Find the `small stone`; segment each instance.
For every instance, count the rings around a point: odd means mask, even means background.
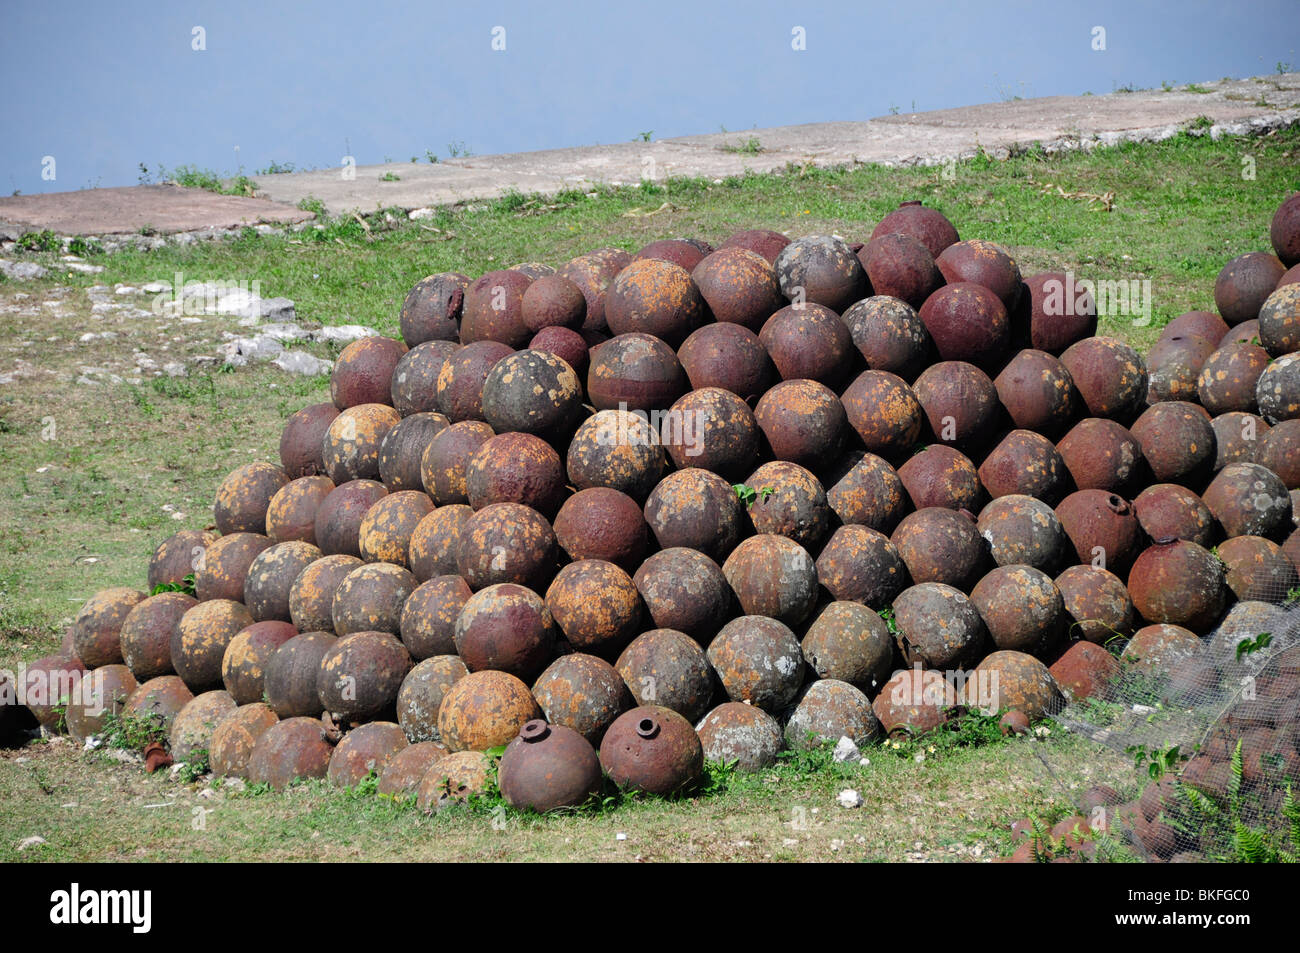
[[[329,373],[332,368],[332,362],[298,351],[283,351],[272,363],[286,372],[308,376],[314,376]]]
[[[623,841],[627,840],[627,834],[624,832],[616,832],[615,837],[616,841]]]
[[[47,842],[43,837],[37,836],[33,836],[22,839],[17,846],[18,851],[22,852],[29,848],[46,844]]]
[[[855,790],[851,789],[846,789],[838,793],[837,801],[842,808],[851,809],[859,808],[863,802],[861,795]]]
[[[48,273],[48,269],[33,262],[13,262],[6,259],[0,259],[0,271],[7,277],[14,280],[23,280],[44,278]]]
[[[357,325],[339,325],[337,326],[326,326],[311,332],[311,340],[318,341],[352,341],[364,337],[375,336],[379,333],[375,329]]]
[[[840,763],[844,763],[862,758],[861,753],[857,745],[848,736],[841,736],[833,751],[833,761]]]
[[[423,220],[435,217],[436,213],[435,209],[428,207],[424,207],[411,210],[408,214],[409,220]]]

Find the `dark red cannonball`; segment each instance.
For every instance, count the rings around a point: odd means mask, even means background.
[[[864,525],[845,525],[836,529],[818,556],[815,564],[819,583],[834,600],[860,603],[877,608],[888,606],[909,582],[906,566],[897,549],[885,534]]]
[[[843,313],[852,304],[868,296],[870,288],[866,274],[859,259],[841,239],[827,235],[814,235],[795,239],[781,251],[773,265],[783,295],[796,305],[809,304],[823,305],[837,314]]]
[[[1285,265],[1292,267],[1300,263],[1300,193],[1293,193],[1280,204],[1271,220],[1270,239],[1275,252]]]
[[[273,496],[267,509],[266,522],[266,534],[277,543],[296,539],[315,545],[315,522],[317,513],[321,504],[335,488],[333,481],[324,476],[307,476],[290,481]]]
[[[1096,334],[1097,316],[1095,300],[1087,287],[1078,287],[1069,274],[1058,272],[1034,274],[1025,279],[1016,311],[1011,318],[1018,338],[1024,336],[1024,328],[1028,328],[1028,346],[1058,356],[1074,343]]]
[[[1190,311],[1182,314],[1170,321],[1161,331],[1160,340],[1164,340],[1179,336],[1187,337],[1199,336],[1216,343],[1231,331],[1229,326],[1216,312],[1204,311]]]
[[[633,257],[633,262],[649,259],[669,262],[690,272],[704,258],[714,250],[708,243],[683,239],[665,239],[651,242],[639,250]]]
[[[886,371],[868,370],[858,376],[843,393],[842,400],[847,420],[859,436],[865,449],[887,459],[898,459],[920,438],[924,417],[922,406],[913,390],[897,375]]]
[[[935,345],[939,357],[946,361],[967,361],[990,371],[1000,362],[1009,343],[1009,322],[1005,306],[995,293],[982,285],[964,281],[946,285],[934,292],[919,309],[919,316]]]
[[[443,367],[448,359],[460,349],[460,345],[452,340],[427,341],[412,348],[401,357],[393,371],[391,389],[391,403],[403,418],[418,413],[438,411],[437,381]]]
[[[714,691],[714,673],[705,652],[697,642],[681,632],[669,629],[654,629],[639,635],[627,645],[615,661],[615,667],[637,705],[654,704],[673,710],[694,723],[709,712]]]
[[[1006,248],[993,242],[973,239],[952,244],[935,258],[935,264],[948,284],[971,283],[985,287],[1000,299],[1008,315],[1014,312],[1017,301],[1021,293],[1022,279],[1019,267]]]
[[[1215,344],[1199,336],[1175,336],[1161,340],[1153,347],[1147,359],[1149,369],[1147,403],[1173,400],[1194,400],[1198,398],[1197,386],[1200,372],[1209,356],[1217,349]]]
[[[708,308],[688,270],[670,262],[652,258],[634,261],[619,273],[610,285],[606,298],[606,319],[610,332],[615,336],[636,332],[654,335],[675,348],[705,321]]]
[[[550,524],[543,515],[525,505],[514,503],[496,503],[476,511],[462,526],[456,552],[457,571],[475,591],[490,585],[509,582],[527,586],[542,592],[554,574],[557,551],[556,539]]]
[[[549,516],[557,511],[566,496],[564,468],[556,451],[543,440],[531,434],[511,432],[492,437],[480,446],[469,459],[465,468],[465,485],[469,504],[476,510],[493,503],[521,503]]]
[[[915,509],[935,506],[957,509],[979,510],[984,494],[980,476],[971,460],[959,451],[941,444],[934,444],[911,456],[897,471]]]
[[[239,467],[226,476],[217,490],[214,508],[214,519],[218,531],[224,535],[242,532],[264,534],[266,530],[266,514],[271,498],[290,481],[284,470],[270,463],[256,462]]]
[[[1296,568],[1282,548],[1272,541],[1256,536],[1239,536],[1225,541],[1218,546],[1217,555],[1224,568],[1227,586],[1238,600],[1267,602],[1276,604],[1285,602],[1287,597],[1300,583]]]
[[[185,593],[166,590],[137,603],[125,617],[119,633],[119,645],[124,664],[139,681],[172,673],[173,669],[170,654],[172,632],[184,613],[198,604],[198,600]]]
[[[557,627],[546,604],[539,595],[527,587],[506,583],[486,587],[470,597],[458,616],[454,632],[457,653],[470,671],[494,670],[508,673],[529,683],[546,668],[554,656]]]
[[[1082,639],[1101,645],[1130,637],[1137,625],[1137,614],[1123,581],[1106,569],[1093,565],[1073,565],[1064,570],[1055,580],[1070,619],[1069,637]]]
[[[1116,494],[1100,489],[1084,489],[1070,494],[1055,508],[1056,515],[1072,544],[1079,562],[1102,567],[1123,578],[1145,544],[1145,537],[1131,504]]]
[[[1001,408],[995,384],[984,371],[972,364],[960,361],[943,361],[928,367],[913,383],[913,390],[925,414],[930,440],[963,449],[978,449],[991,436],[999,421]]]
[[[317,508],[314,531],[315,543],[325,555],[338,554],[360,556],[359,534],[362,521],[372,505],[387,494],[387,489],[380,483],[370,480],[352,480],[339,485],[322,500]]]
[[[1203,409],[1197,405],[1182,401],[1166,401],[1151,406],[1134,422],[1130,431],[1141,447],[1143,455],[1155,478],[1164,483],[1202,484],[1212,472],[1216,454],[1214,430]]]
[[[339,638],[332,643],[321,660],[316,682],[317,693],[323,710],[337,723],[362,723],[379,720],[392,720],[395,716],[395,705],[401,685],[412,664],[409,653],[397,638],[388,632],[360,631]]]
[[[1105,337],[1092,337],[1076,342],[1062,353],[1060,360],[1068,371],[1090,415],[1128,422],[1139,412],[1148,391],[1148,376],[1146,364],[1136,350],[1119,340]]]
[[[932,360],[933,345],[929,333],[912,305],[899,299],[877,295],[855,303],[844,313],[842,320],[849,330],[852,341],[870,369],[890,372],[912,381]]]
[[[815,466],[834,456],[841,445],[846,417],[846,407],[830,388],[814,380],[788,380],[774,386],[758,400],[754,413],[755,421],[762,432],[766,446],[777,459]]]
[[[1228,591],[1222,562],[1205,549],[1191,541],[1165,538],[1156,542],[1139,555],[1129,573],[1127,585],[1135,608],[1149,622],[1182,626],[1198,634],[1208,633],[1218,622],[1226,604]]]
[[[783,380],[810,379],[832,388],[840,388],[854,368],[854,343],[848,328],[835,311],[820,305],[811,303],[801,306],[788,306],[776,312],[765,322],[759,335],[760,342],[769,354]]]
[[[216,538],[215,534],[200,530],[183,530],[164,539],[155,549],[149,560],[147,575],[147,588],[150,592],[160,585],[169,584],[184,584],[186,576],[196,571],[200,562],[200,558],[207,548]]]
[[[1217,276],[1214,287],[1215,304],[1223,319],[1231,326],[1257,319],[1262,305],[1276,287],[1287,268],[1277,256],[1262,252],[1251,252],[1233,258],[1225,264]]]
[[[322,631],[306,631],[281,644],[266,663],[263,682],[267,703],[280,718],[303,717],[314,718],[320,715],[323,709],[317,691],[316,682],[322,659],[338,641],[333,634]]]
[[[738,231],[730,236],[717,249],[740,248],[755,253],[770,263],[774,263],[780,252],[791,241],[787,236],[779,232],[763,229]]]
[[[607,328],[605,311],[606,293],[609,285],[615,276],[625,265],[607,257],[602,257],[594,253],[574,258],[560,267],[556,273],[578,286],[586,300],[586,314],[582,327],[583,331],[604,332]]]
[[[1260,325],[1258,320],[1249,320],[1232,327],[1218,342],[1218,348],[1223,348],[1233,345],[1240,345],[1249,344],[1262,346],[1260,335]]]
[[[421,279],[406,296],[402,305],[399,320],[402,337],[409,347],[414,348],[422,343],[435,340],[458,341],[460,320],[463,308],[464,294],[470,282],[469,277],[459,273],[439,273]]]
[[[287,622],[270,620],[257,622],[238,632],[228,645],[222,659],[222,681],[225,689],[238,706],[263,702],[265,667],[281,645],[298,634],[297,630]]]
[[[1034,431],[1054,439],[1064,433],[1073,422],[1079,410],[1072,378],[1062,363],[1050,354],[1042,350],[1023,349],[1014,357],[993,381],[999,400],[1017,428]]]
[[[287,421],[280,440],[279,449],[282,468],[291,479],[325,473],[325,467],[322,455],[322,447],[325,435],[340,410],[331,403],[312,404],[296,412]]]
[[[331,398],[340,411],[363,404],[389,404],[391,400],[392,377],[395,369],[408,347],[401,341],[376,335],[360,338],[347,345],[336,360],[331,375]]]
[[[482,399],[483,385],[493,365],[515,351],[510,346],[496,341],[478,341],[462,347],[446,359],[438,374],[436,388],[437,409],[454,424],[463,420],[483,420]]]
[[[676,355],[668,345],[657,337],[642,333],[630,333],[617,336],[591,350],[587,384],[588,399],[597,410],[618,409],[645,410],[666,409],[688,389],[689,383]]]
[[[579,333],[566,327],[552,326],[541,329],[529,342],[527,346],[529,350],[545,352],[560,358],[568,364],[581,379],[585,378],[589,365],[589,349],[587,344]]]
[[[808,549],[817,549],[831,529],[832,514],[823,486],[810,471],[794,463],[778,460],[763,464],[743,481],[756,495],[745,504],[756,533],[786,536]]]
[[[657,628],[681,631],[706,647],[718,630],[735,614],[734,596],[720,567],[713,559],[698,550],[681,547],[669,547],[647,558],[636,571],[633,579],[650,619]]]
[[[580,425],[569,444],[566,461],[566,468],[570,483],[579,490],[597,486],[607,486],[625,493],[637,500],[644,500],[658,483],[666,466],[666,455],[659,441],[659,436],[649,424],[648,416],[628,411],[604,410],[595,414]]]
[[[949,246],[959,241],[957,230],[948,218],[935,209],[924,206],[918,201],[905,201],[897,209],[887,214],[876,226],[870,236],[873,240],[882,235],[897,233],[912,236],[923,243],[935,259]]]
[[[1289,490],[1300,489],[1300,420],[1292,419],[1281,421],[1263,434],[1253,461],[1273,471],[1282,481]]]
[[[750,537],[735,547],[722,566],[723,572],[743,612],[750,616],[765,616],[792,626],[797,625],[807,619],[817,603],[817,579],[814,561],[806,549],[792,539],[776,535],[759,535]]]
[[[535,334],[545,328],[558,327],[575,330],[582,328],[586,316],[587,304],[581,288],[571,280],[559,274],[540,277],[533,281],[524,292],[521,301],[521,317],[524,325]]]
[[[698,467],[709,470],[729,479],[739,479],[751,470],[758,458],[763,436],[748,403],[730,391],[712,387],[691,391],[678,400],[664,417],[660,429],[660,442],[677,468]]]
[[[851,450],[833,463],[826,474],[827,495],[828,503],[841,523],[864,525],[884,533],[890,533],[907,512],[908,498],[902,483],[893,467],[881,457],[858,450]]]
[[[1268,352],[1256,344],[1233,344],[1222,346],[1207,358],[1198,377],[1197,388],[1199,401],[1212,416],[1234,411],[1253,413],[1257,412],[1257,383],[1272,359]]]
[[[479,341],[497,341],[515,350],[523,347],[533,333],[522,320],[522,297],[532,281],[526,274],[512,270],[496,270],[485,274],[469,285],[465,293],[460,329],[460,342],[467,345]]]
[[[717,322],[741,324],[756,332],[768,318],[786,303],[773,263],[755,252],[736,246],[724,247],[705,257],[693,270],[691,276]]]
[[[1185,487],[1172,483],[1157,483],[1146,487],[1133,501],[1133,507],[1143,531],[1152,539],[1171,537],[1185,539],[1207,548],[1212,545],[1218,534],[1213,515],[1198,495]]]
[[[597,487],[582,490],[567,499],[554,519],[554,531],[558,544],[573,560],[598,559],[611,562],[630,572],[639,565],[647,544],[648,530],[641,508],[635,500],[620,491],[604,487]]]
[[[914,512],[903,519],[891,536],[891,541],[904,561],[913,583],[939,582],[967,592],[983,575],[990,561],[987,543],[980,535],[974,517],[968,513],[939,507],[932,507]]]
[[[436,433],[421,457],[421,482],[424,489],[439,506],[468,503],[466,472],[469,461],[482,446],[496,435],[486,422],[474,420],[455,423]]]
[[[944,283],[944,278],[928,248],[917,238],[903,233],[887,233],[871,239],[858,254],[866,271],[874,294],[904,301],[913,308],[919,308],[929,296]]]
[[[1146,474],[1146,467],[1140,444],[1127,428],[1113,420],[1089,417],[1076,424],[1056,446],[1077,489],[1098,489],[1123,492],[1133,489]]]
[[[677,356],[693,388],[697,390],[709,387],[725,389],[748,401],[756,401],[771,385],[776,378],[775,368],[767,351],[756,334],[744,325],[724,322],[703,325],[691,334],[678,349]]]

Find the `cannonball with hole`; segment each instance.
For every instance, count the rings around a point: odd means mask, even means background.
[[[471,281],[466,275],[452,272],[434,274],[421,279],[407,294],[400,309],[399,323],[403,340],[412,349],[425,342],[436,341],[457,342],[459,334],[459,323],[462,313],[465,291]]]

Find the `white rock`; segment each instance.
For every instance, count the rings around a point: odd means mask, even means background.
[[[154,294],[162,293],[170,291],[172,287],[170,282],[164,281],[154,281],[142,285],[140,290],[145,293]]]
[[[332,362],[315,357],[305,352],[285,350],[272,361],[274,365],[290,373],[313,376],[329,373],[332,368]]]
[[[90,264],[82,262],[70,262],[65,265],[67,270],[85,274],[97,274],[104,272],[104,266]]]
[[[169,377],[184,377],[187,373],[186,367],[183,363],[175,362],[170,362],[163,365],[162,370]]]
[[[42,845],[48,842],[42,837],[38,836],[33,836],[22,839],[17,846],[18,851],[22,852],[31,847]]]
[[[311,338],[311,333],[297,324],[281,322],[263,325],[259,330],[262,335],[271,337],[281,341],[307,339]]]
[[[241,337],[221,346],[218,352],[230,363],[240,366],[251,361],[261,361],[272,360],[281,354],[283,347],[277,339],[260,335],[252,338]]]
[[[337,326],[326,326],[311,332],[311,340],[318,341],[352,341],[364,337],[375,336],[379,333],[375,329],[357,325],[339,325]]]
[[[857,808],[861,806],[863,802],[861,795],[855,790],[851,789],[846,789],[838,793],[837,801],[841,807],[851,809]]]
[[[0,259],[0,271],[7,277],[14,280],[23,280],[44,278],[48,273],[48,269],[33,262],[15,262],[5,259]]]
[[[841,736],[835,746],[833,753],[833,759],[835,762],[844,763],[861,759],[861,753],[858,747],[851,739],[846,736]]]

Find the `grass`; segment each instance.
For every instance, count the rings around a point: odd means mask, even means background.
[[[25,255],[52,269],[47,279],[0,283],[0,668],[53,651],[78,606],[97,590],[121,584],[144,588],[146,561],[157,541],[180,529],[210,525],[213,496],[223,475],[252,460],[275,461],[283,419],[303,405],[329,399],[326,377],[303,379],[263,366],[194,368],[184,379],[136,373],[134,350],[159,362],[215,353],[224,333],[242,333],[235,319],[214,316],[190,324],[151,313],[147,299],[112,295],[112,284],[184,279],[260,282],[263,295],[295,300],[299,321],[370,326],[396,335],[404,295],[423,276],[448,269],[475,275],[531,259],[556,264],[605,244],[634,250],[655,238],[695,235],[716,243],[742,227],[836,234],[865,241],[875,222],[904,199],[918,198],[944,211],[964,236],[988,238],[1010,247],[1025,272],[1071,269],[1083,278],[1150,278],[1155,299],[1151,326],[1104,319],[1100,333],[1122,336],[1145,349],[1172,316],[1213,305],[1213,279],[1231,256],[1268,247],[1269,218],[1282,197],[1300,186],[1300,129],[1253,140],[1184,135],[1159,143],[1049,156],[1039,150],[1002,162],[984,156],[944,169],[789,169],[784,174],[668,181],[542,197],[511,193],[497,201],[439,210],[432,219],[330,219],[302,232],[262,235],[245,229],[237,239],[95,256],[106,271],[94,277],[61,271],[57,249],[36,247]],[[425,818],[371,800],[343,800],[320,783],[228,807],[216,797],[207,833],[190,835],[190,809],[200,802],[196,789],[141,775],[138,766],[85,764],[69,744],[42,744],[0,754],[0,860],[32,833],[50,844],[21,858],[533,857],[726,859],[961,857],[948,849],[978,841],[995,850],[998,825],[1060,802],[1061,784],[1041,775],[1035,744],[1058,753],[1056,773],[1071,783],[1131,769],[1127,761],[1071,737],[955,749],[919,764],[907,757],[874,756],[852,782],[868,800],[862,811],[842,812],[833,802],[844,777],[783,767],[773,781],[733,780],[723,794],[684,803],[638,802],[595,817],[512,820],[528,837],[503,837],[479,816]],[[86,290],[105,283],[114,301],[132,301],[142,314],[93,312]],[[819,806],[820,826],[806,836],[789,828],[792,805]],[[37,763],[57,794],[39,794],[30,764]],[[1256,158],[1257,178],[1240,176],[1244,155]],[[174,799],[186,812],[143,805]],[[1112,194],[1111,212],[1088,196]],[[334,356],[336,346],[312,345],[314,354]],[[613,831],[628,831],[628,842],[614,842]]]

